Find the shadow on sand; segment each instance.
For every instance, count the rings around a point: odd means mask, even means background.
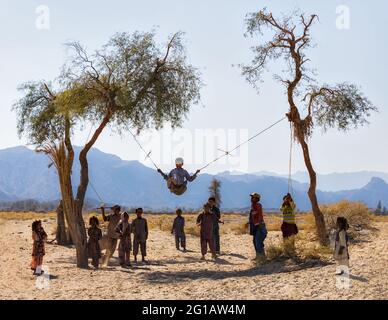
[[[252,267],[248,269],[232,271],[203,270],[189,271],[160,272],[156,271],[145,275],[145,277],[148,281],[156,283],[161,283],[180,282],[190,280],[210,279],[215,280],[240,277],[253,277],[259,275],[267,275],[281,273],[287,273],[311,268],[324,267],[333,263],[317,259],[301,260],[282,259],[282,260],[266,263],[257,267]]]

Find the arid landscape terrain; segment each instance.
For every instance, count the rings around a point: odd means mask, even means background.
[[[0,261],[0,299],[215,299],[388,299],[388,219],[381,217],[373,218],[370,228],[360,231],[357,238],[350,243],[351,272],[349,288],[341,289],[336,287],[335,266],[329,250],[320,249],[314,241],[314,233],[308,228],[313,216],[305,215],[297,219],[302,230],[296,242],[298,259],[288,259],[281,254],[281,234],[278,230],[281,218],[270,215],[266,217],[269,233],[266,243],[267,253],[269,261],[257,267],[251,260],[254,254],[251,238],[244,230],[245,217],[240,215],[225,215],[221,238],[221,254],[217,260],[200,261],[199,238],[195,235],[198,231],[193,223],[195,215],[187,216],[188,225],[187,230],[188,252],[184,253],[176,250],[170,230],[173,215],[145,215],[150,225],[150,235],[148,243],[148,254],[149,264],[135,264],[128,270],[120,268],[116,252],[109,267],[95,271],[75,268],[75,252],[73,248],[47,244],[44,264],[46,271],[51,276],[34,277],[29,267],[31,252],[31,219],[42,218],[50,240],[54,238],[55,218],[54,214],[24,214],[0,213],[0,235],[2,250]]]

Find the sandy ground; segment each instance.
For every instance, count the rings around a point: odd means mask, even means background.
[[[222,235],[222,254],[217,262],[211,261],[200,261],[199,238],[188,235],[188,253],[176,251],[173,238],[169,233],[157,230],[152,230],[148,241],[149,265],[139,264],[128,270],[121,269],[118,265],[117,251],[108,268],[95,271],[77,269],[74,265],[74,249],[47,244],[45,260],[46,270],[51,275],[51,279],[32,276],[29,266],[31,250],[30,223],[26,221],[1,221],[0,226],[1,255],[0,260],[0,299],[232,299],[388,299],[388,223],[376,222],[374,226],[377,230],[366,235],[364,240],[350,246],[351,265],[350,289],[338,289],[336,285],[335,266],[332,262],[309,261],[299,264],[288,261],[273,262],[256,268],[251,260],[254,254],[250,235]],[[53,228],[54,221],[50,220],[44,224],[49,231]],[[273,239],[281,237],[278,232],[270,232],[269,237]]]

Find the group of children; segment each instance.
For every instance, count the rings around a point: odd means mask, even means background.
[[[131,251],[136,263],[139,250],[142,257],[142,262],[146,263],[146,244],[148,237],[148,229],[147,220],[142,217],[143,208],[136,209],[136,218],[130,223],[129,214],[125,212],[121,213],[121,207],[117,205],[112,208],[112,214],[106,216],[105,208],[101,207],[103,220],[108,223],[104,246],[106,253],[102,257],[100,244],[103,237],[97,216],[90,217],[88,232],[88,253],[94,268],[98,268],[102,259],[102,266],[107,266],[116,249],[119,240],[118,250],[121,267],[126,268],[131,267]],[[209,249],[214,259],[220,252],[219,224],[223,222],[214,197],[210,197],[195,221],[200,228],[201,260],[205,260],[205,256]],[[257,254],[256,259],[261,259],[265,257],[264,248],[264,241],[267,235],[259,193],[252,193],[251,198],[251,209],[249,217],[250,233],[253,237],[253,243]],[[47,239],[47,235],[43,228],[40,220],[33,222],[32,227],[33,249],[31,267],[35,275],[41,275],[43,272],[42,268],[43,258],[45,254],[45,243]],[[334,253],[334,257],[339,266],[349,267],[348,239],[347,230],[349,226],[346,219],[338,216]],[[281,230],[285,241],[292,240],[292,249],[294,245],[294,237],[298,232],[295,220],[295,203],[289,193],[284,198],[280,209],[283,215]],[[186,251],[185,219],[182,215],[182,209],[177,209],[171,232],[175,237],[176,249]],[[342,268],[339,274],[344,272]],[[131,238],[133,233],[133,243]]]

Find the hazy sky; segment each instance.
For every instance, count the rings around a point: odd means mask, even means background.
[[[350,81],[360,85],[368,97],[380,108],[380,113],[370,117],[370,125],[347,133],[340,133],[334,130],[324,134],[317,128],[311,143],[312,160],[316,170],[321,173],[363,170],[388,171],[388,147],[387,136],[388,110],[386,104],[388,94],[386,77],[388,49],[386,30],[386,14],[388,7],[387,1],[297,1],[205,0],[185,1],[181,0],[105,1],[87,0],[79,1],[42,1],[0,0],[0,7],[0,98],[0,149],[27,143],[17,137],[15,115],[10,108],[18,96],[17,86],[26,80],[55,79],[67,55],[63,44],[70,40],[79,40],[91,50],[99,48],[114,33],[120,31],[148,31],[155,27],[160,41],[165,42],[169,35],[179,30],[184,31],[189,61],[200,69],[204,83],[201,105],[194,106],[182,130],[172,136],[168,129],[161,133],[150,143],[146,143],[147,133],[141,137],[157,162],[165,169],[170,167],[175,156],[184,155],[188,169],[193,170],[220,153],[215,149],[230,149],[237,143],[252,135],[282,117],[287,110],[287,103],[282,86],[268,75],[259,95],[244,79],[235,64],[249,62],[251,40],[244,38],[244,18],[247,13],[266,7],[275,14],[299,8],[307,13],[319,14],[319,22],[312,29],[311,33],[318,46],[310,52],[310,66],[317,69],[319,83],[332,83]],[[286,172],[288,167],[289,137],[289,127],[287,122],[283,122],[252,142],[226,161],[208,168],[209,173],[227,170]],[[107,129],[96,145],[102,151],[116,154],[124,159],[135,159],[143,161],[144,157],[129,136],[121,137]],[[344,4],[350,11],[349,28],[338,28],[337,8]],[[294,148],[293,170],[305,170],[299,146]],[[42,12],[36,9],[42,5],[49,9],[49,24],[39,24]],[[76,134],[75,144],[83,144],[89,131]]]

